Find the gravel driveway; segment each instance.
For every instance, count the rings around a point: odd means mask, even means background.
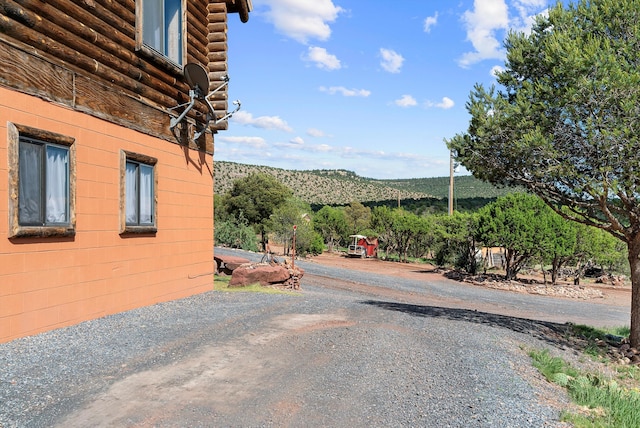
[[[549,347],[555,352],[566,353],[539,333],[554,325],[543,317],[532,319],[476,309],[477,300],[464,302],[474,290],[449,284],[416,283],[378,275],[373,281],[361,272],[336,270],[340,278],[330,279],[331,271],[308,263],[300,294],[273,294],[211,292],[95,320],[0,345],[0,427],[219,427],[306,426],[341,427],[535,427],[562,426],[557,417],[566,400],[563,392],[541,380],[523,349]],[[502,301],[508,293],[484,290],[474,298]],[[536,300],[543,302],[561,311],[554,299]],[[568,303],[588,308],[591,303],[564,301]],[[454,305],[445,306],[441,290]],[[600,311],[616,310],[600,304]],[[525,298],[522,305],[534,305]],[[527,312],[541,312],[532,306]]]

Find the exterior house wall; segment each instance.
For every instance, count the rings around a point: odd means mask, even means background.
[[[212,131],[193,141],[193,130],[202,123],[206,107],[200,101],[172,133],[169,121],[182,111],[175,106],[189,102],[189,88],[179,66],[140,45],[139,10],[142,0],[47,0],[0,0],[0,342],[57,328],[143,306],[200,293],[213,288],[213,159],[214,133],[227,127],[226,121],[211,127]],[[65,142],[72,141],[75,160],[71,179],[75,184],[73,226],[63,235],[44,233],[32,237],[14,233],[17,191],[16,152],[13,143],[16,129],[64,137]],[[182,22],[185,29],[184,63],[197,63],[205,67],[213,90],[227,70],[227,17],[230,12],[238,12],[245,23],[251,6],[250,0],[183,0]],[[154,160],[156,223],[151,231],[123,232],[123,153]],[[227,89],[218,92],[210,99],[216,113],[223,115],[227,108]]]
[[[212,155],[187,149],[175,144],[159,143],[158,139],[31,96],[0,88],[0,202],[9,200],[7,180],[7,122],[30,126],[73,137],[77,146],[76,165],[77,198],[76,207],[76,235],[72,238],[27,238],[8,239],[7,202],[0,203],[0,249],[0,342],[163,301],[175,299],[211,290],[213,277],[213,226]],[[153,235],[119,235],[119,209],[120,149],[157,157],[157,233]]]

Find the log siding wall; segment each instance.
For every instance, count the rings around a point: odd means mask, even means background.
[[[136,49],[136,4],[133,0],[0,0],[0,64],[3,71],[0,75],[0,85],[65,105],[69,107],[168,141],[176,142],[176,138],[169,130],[170,117],[167,110],[188,101],[189,88],[183,78],[181,68],[158,56],[149,55],[143,50]],[[212,88],[217,86],[227,71],[227,6],[225,0],[186,0],[186,61],[200,63],[208,69]],[[195,145],[188,137],[194,133],[190,130],[180,130],[184,138],[180,143],[212,153],[214,140],[209,133]],[[214,108],[221,116],[228,108],[226,89],[211,97]],[[207,111],[203,105],[197,105],[189,116],[192,123]],[[217,124],[217,129],[227,129],[227,122]]]
[[[0,0],[0,343],[151,304],[185,297],[211,290],[215,267],[213,249],[214,242],[213,151],[214,135],[206,134],[193,143],[193,129],[206,110],[199,102],[184,123],[175,128],[177,138],[171,131],[169,109],[189,101],[189,91],[180,67],[141,44],[136,8],[141,0]],[[73,145],[70,172],[73,227],[63,230],[40,227],[27,229],[13,220],[20,198],[17,148],[20,134]],[[218,86],[227,71],[227,14],[238,13],[243,23],[247,21],[249,4],[240,0],[183,0],[182,24],[186,34],[183,61],[202,64],[208,71],[212,89]],[[122,156],[154,164],[155,222],[153,229],[122,227],[126,212]],[[227,111],[227,92],[221,89],[211,101],[219,116]],[[227,129],[224,121],[216,129]]]

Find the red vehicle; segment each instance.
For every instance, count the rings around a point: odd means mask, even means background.
[[[348,257],[375,258],[377,257],[378,239],[376,238],[369,238],[363,235],[350,235],[351,242],[348,248],[347,255]]]

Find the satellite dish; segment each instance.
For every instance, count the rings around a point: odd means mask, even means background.
[[[202,94],[208,94],[210,84],[207,71],[203,66],[197,63],[189,63],[184,66],[183,72],[187,83],[192,90],[197,86]]]
[[[183,67],[183,72],[186,82],[189,86],[189,92],[190,102],[179,105],[168,110],[172,110],[186,106],[186,107],[178,117],[172,117],[170,121],[170,128],[172,132],[177,125],[184,119],[189,111],[194,107],[196,100],[200,100],[206,104],[208,110],[203,124],[199,125],[194,133],[194,140],[196,140],[208,130],[210,122],[218,123],[229,118],[240,109],[240,101],[235,101],[232,103],[238,107],[232,112],[227,112],[222,118],[217,118],[214,109],[209,100],[214,94],[227,86],[230,78],[226,75],[221,77],[222,83],[217,87],[213,91],[209,92],[210,83],[207,70],[201,65],[197,63],[188,63]]]

